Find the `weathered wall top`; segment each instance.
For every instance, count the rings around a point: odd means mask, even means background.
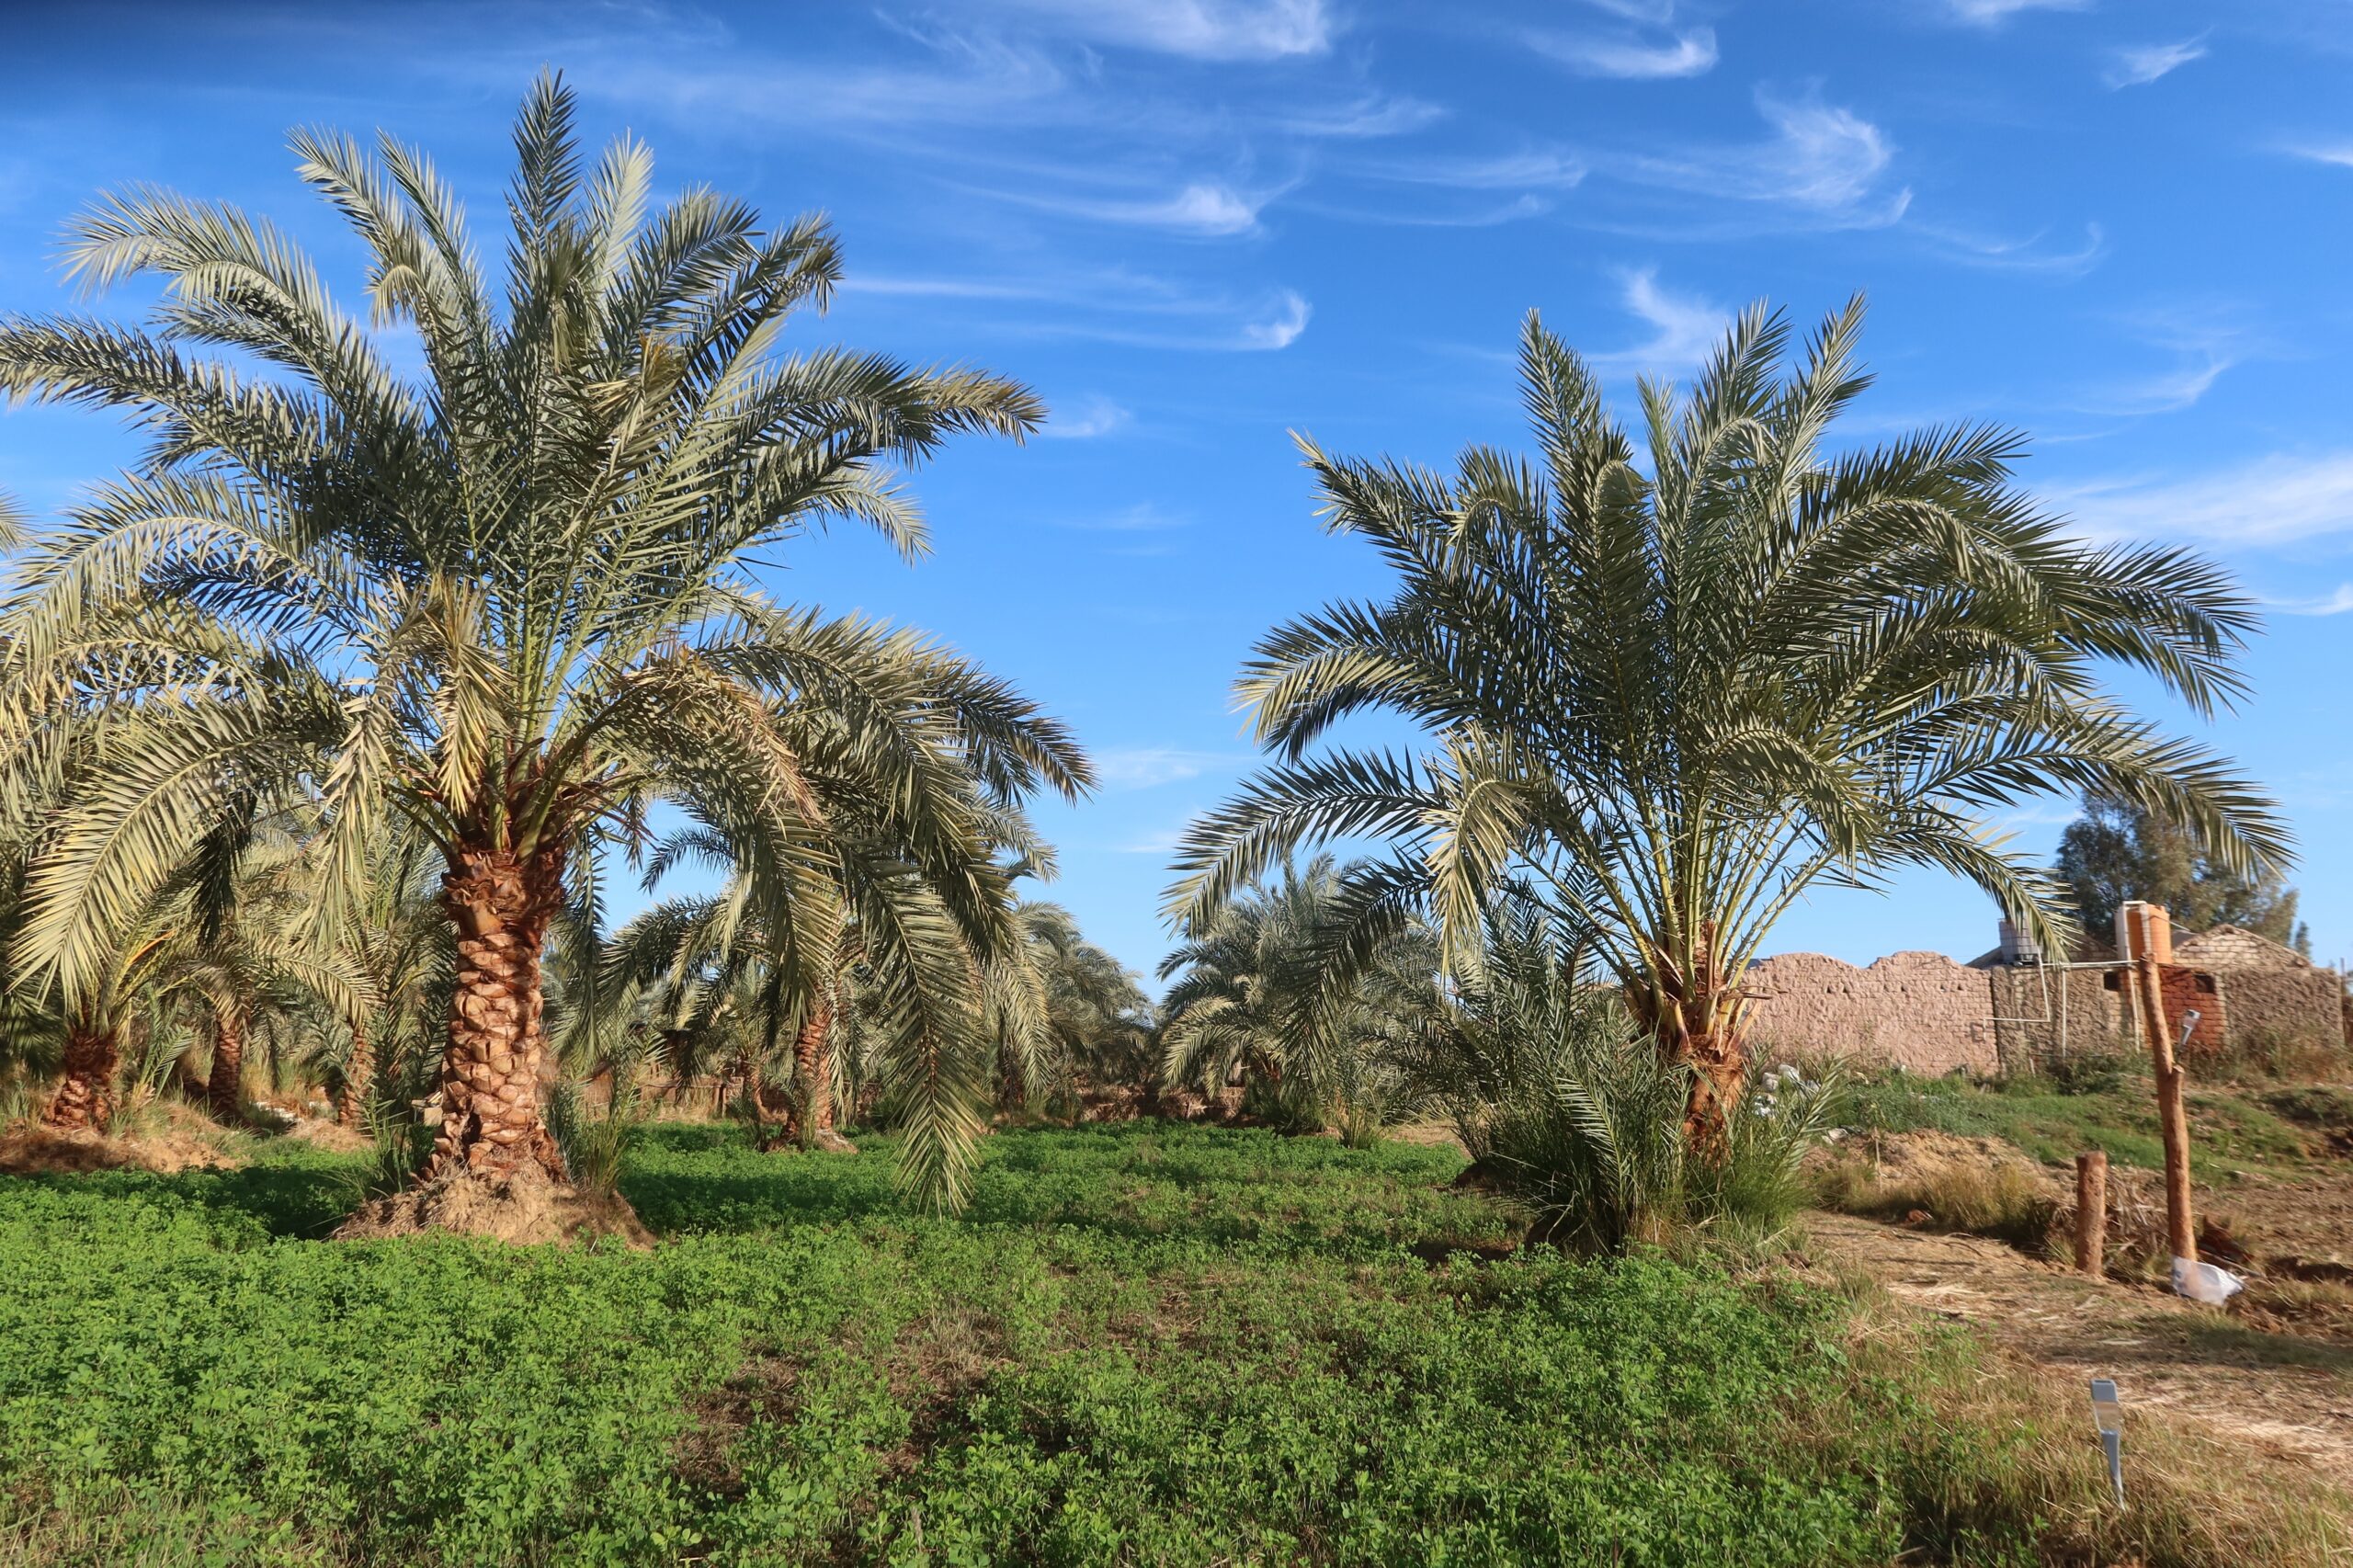
[[[1750,968],[1742,987],[1748,1001],[1745,1021],[1751,1038],[1765,1049],[1828,1052],[1900,1064],[1909,1070],[1938,1074],[1961,1066],[1991,1072],[1996,1060],[1988,976],[1934,951],[1911,950],[1887,955],[1862,968],[1816,953],[1786,953],[1762,960]]]

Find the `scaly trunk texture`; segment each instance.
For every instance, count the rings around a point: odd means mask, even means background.
[[[103,1131],[115,1108],[114,1083],[119,1064],[119,1043],[113,1031],[69,1031],[63,1062],[63,1075],[42,1116],[43,1125],[63,1131],[85,1130]]]
[[[1001,1044],[998,1051],[998,1084],[996,1093],[996,1109],[1008,1115],[1024,1109],[1028,1100],[1028,1088],[1018,1057],[1010,1045]]]
[[[562,906],[564,851],[559,843],[523,859],[502,848],[461,846],[445,878],[441,903],[458,929],[455,977],[442,1069],[443,1119],[431,1157],[419,1178],[424,1183],[460,1171],[497,1183],[534,1163],[560,1184],[567,1179],[562,1158],[540,1115],[540,1075],[543,1051],[541,960],[548,927]]]
[[[830,1033],[835,1014],[831,996],[821,994],[795,1040],[794,1051],[796,1082],[794,1098],[796,1107],[806,1106],[809,1136],[829,1133],[834,1130],[834,1111],[831,1095],[831,1069]],[[791,1131],[797,1138],[803,1135],[797,1116]]]
[[[1685,1040],[1682,1058],[1694,1071],[1685,1121],[1686,1135],[1691,1146],[1711,1158],[1721,1155],[1725,1144],[1729,1108],[1736,1104],[1746,1082],[1745,1047],[1737,1033],[1727,1026],[1712,1033],[1689,1036]]]
[[[1626,986],[1627,1003],[1638,1025],[1648,1031],[1666,1058],[1693,1070],[1683,1128],[1689,1146],[1707,1159],[1720,1158],[1724,1151],[1729,1110],[1745,1090],[1747,1074],[1745,1040],[1739,1027],[1738,992],[1722,984],[1713,922],[1702,922],[1698,948],[1681,967],[1668,963],[1665,973]]]
[[[794,1042],[794,1082],[782,1108],[785,1120],[779,1136],[763,1142],[762,1148],[809,1147],[837,1153],[855,1153],[857,1146],[836,1130],[832,1091],[831,1030],[835,1016],[834,998],[828,994],[820,995]]]
[[[345,1066],[342,1087],[337,1103],[338,1124],[348,1130],[360,1131],[365,1123],[367,1100],[372,1086],[373,1067],[372,1050],[364,1030],[355,1030],[351,1050]]]
[[[223,1010],[216,1017],[216,1040],[206,1087],[207,1104],[218,1119],[232,1122],[242,1119],[242,1085],[244,1019],[233,1011]]]

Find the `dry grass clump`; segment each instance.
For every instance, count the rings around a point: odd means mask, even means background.
[[[2348,1052],[2343,1040],[2313,1031],[2266,1027],[2245,1031],[2222,1050],[2206,1055],[2195,1066],[2206,1077],[2235,1082],[2322,1084],[2342,1081],[2353,1071],[2353,1052]]]
[[[1994,1140],[1922,1131],[1875,1137],[1838,1149],[1821,1151],[1808,1161],[1815,1200],[1826,1209],[1870,1218],[1991,1236],[2038,1253],[2045,1250],[2062,1211],[2060,1194],[2042,1168],[2013,1148]]]
[[[2127,1509],[2115,1507],[2082,1383],[1949,1325],[1921,1319],[1867,1286],[1859,1292],[1852,1347],[1857,1374],[1881,1380],[1925,1403],[1936,1419],[1891,1424],[1885,1435],[1899,1449],[1885,1456],[1904,1492],[1914,1552],[1927,1562],[2011,1562],[1985,1542],[2034,1540],[2040,1562],[2055,1565],[2134,1564],[2141,1568],[2309,1568],[2353,1557],[2353,1495],[2315,1472],[2250,1449],[2196,1420],[2126,1414],[2124,1445]],[[1858,1442],[1852,1434],[1823,1431],[1811,1439],[1834,1449]]]
[[[45,1126],[28,1117],[0,1131],[0,1175],[81,1174],[109,1169],[134,1168],[166,1175],[190,1169],[234,1169],[245,1164],[254,1145],[251,1137],[220,1126],[192,1106],[142,1092],[118,1112],[106,1134],[92,1131],[63,1131]]]
[[[363,1131],[346,1127],[332,1119],[305,1116],[287,1130],[284,1136],[292,1141],[307,1142],[332,1153],[364,1153],[375,1148],[374,1140]]]
[[[334,1233],[337,1240],[372,1240],[440,1232],[487,1237],[514,1244],[592,1242],[605,1236],[619,1237],[632,1247],[651,1248],[655,1241],[618,1191],[599,1191],[558,1182],[535,1162],[529,1161],[500,1179],[480,1178],[461,1170],[420,1187],[367,1201]]]

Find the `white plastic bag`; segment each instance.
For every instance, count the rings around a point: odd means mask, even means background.
[[[2244,1288],[2244,1281],[2229,1271],[2211,1264],[2198,1263],[2177,1256],[2172,1260],[2172,1284],[2177,1294],[2206,1304],[2222,1305]]]

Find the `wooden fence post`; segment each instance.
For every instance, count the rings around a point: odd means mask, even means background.
[[[2076,1156],[2077,1210],[2075,1234],[2075,1266],[2080,1272],[2097,1277],[2104,1273],[2106,1190],[2108,1157],[2102,1150]]]
[[[2161,960],[2170,954],[2168,918],[2163,908],[2134,900],[2120,908],[2118,920],[2123,955],[2133,961],[2139,1006],[2151,1054],[2165,1165],[2168,1242],[2173,1257],[2194,1263],[2197,1259],[2190,1186],[2188,1136],[2183,1094],[2183,1078],[2163,1004]]]

